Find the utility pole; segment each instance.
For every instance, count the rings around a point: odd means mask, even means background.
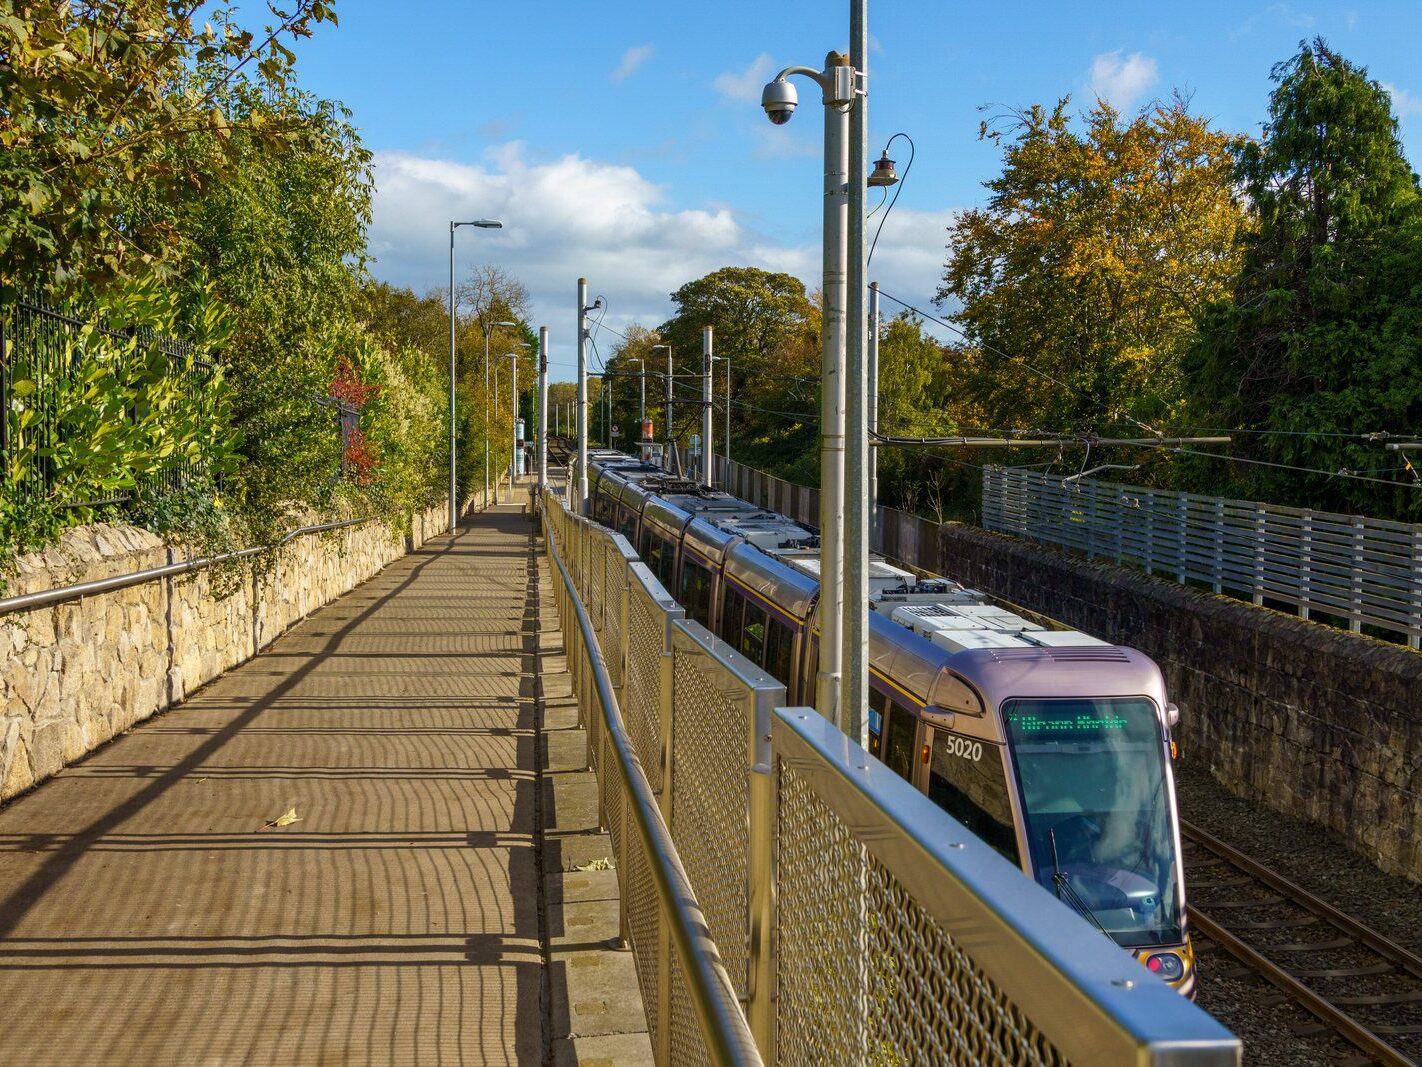
[[[587,470],[587,332],[586,328],[587,300],[587,280],[579,277],[577,285],[577,396],[576,428],[577,442],[577,490],[575,498],[575,512],[580,515],[586,514],[588,493]]]
[[[704,325],[703,330],[703,359],[702,416],[701,423],[702,431],[701,476],[703,482],[709,487],[712,480],[711,474],[713,450],[712,370],[713,364],[714,329],[713,325]]]
[[[878,432],[878,401],[879,353],[881,322],[879,282],[870,283],[869,294],[868,376],[868,427],[871,434]],[[871,535],[877,519],[878,480],[877,475],[877,450],[871,447],[869,451],[869,464],[868,475],[869,481],[870,523]]]
[[[548,420],[547,402],[548,384],[548,327],[541,326],[539,332],[537,456],[538,478],[537,482],[539,506],[541,507],[542,495],[547,486],[547,442]]]
[[[830,101],[839,100],[852,105],[852,72],[844,55],[831,52],[827,57],[823,78],[833,89],[827,93],[824,111],[824,177],[822,279],[823,286],[820,535],[820,590],[817,613],[821,634],[816,684],[816,707],[824,717],[842,729],[841,696],[843,662],[844,576],[845,371],[848,201],[848,114]]]

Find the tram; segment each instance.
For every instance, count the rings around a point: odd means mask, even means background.
[[[1193,997],[1195,970],[1187,919],[1172,758],[1178,709],[1168,701],[1161,671],[1145,654],[1074,631],[1049,629],[990,602],[986,595],[945,578],[923,579],[876,557],[870,560],[870,675],[869,744],[871,753],[1182,993]],[[817,658],[818,537],[814,530],[783,516],[611,450],[593,450],[588,461],[589,507],[594,520],[623,534],[685,612],[785,684],[790,704],[813,704]]]

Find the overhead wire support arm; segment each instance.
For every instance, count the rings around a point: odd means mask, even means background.
[[[1201,437],[1168,437],[1112,438],[1084,435],[1065,437],[972,437],[968,436],[922,437],[897,437],[870,431],[871,445],[879,446],[1011,448],[1026,447],[1095,446],[1175,447],[1186,445],[1227,445],[1233,442],[1228,436]]]

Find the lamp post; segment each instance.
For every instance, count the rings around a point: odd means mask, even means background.
[[[587,304],[587,278],[579,278],[577,284],[577,365],[578,371],[576,413],[577,459],[577,485],[574,500],[577,515],[582,515],[587,513],[588,486],[587,471],[588,417],[587,368],[587,345],[589,334],[586,323],[588,313],[606,306],[603,298],[599,296],[591,306]]]
[[[713,361],[719,361],[725,363],[725,393],[723,454],[726,462],[725,475],[722,488],[729,492],[730,482],[730,466],[731,458],[730,435],[731,403],[731,356],[712,356]]]
[[[513,405],[511,429],[514,435],[511,439],[511,456],[516,447],[516,424],[518,416],[517,369],[518,351],[503,353],[503,358],[510,358],[513,362],[513,369],[512,373],[513,383],[512,401]],[[510,501],[512,501],[514,482],[515,461],[511,458]],[[489,423],[486,420],[486,479],[490,463],[487,457]],[[499,502],[499,489],[495,479],[494,490],[495,504]],[[512,347],[516,349],[528,348],[527,342],[517,342]]]
[[[762,105],[773,124],[787,123],[799,102],[789,75],[809,76],[820,87],[825,108],[823,275],[821,502],[821,562],[819,614],[822,638],[816,689],[816,708],[862,746],[867,744],[868,669],[868,401],[864,299],[864,212],[867,182],[867,64],[868,42],[866,0],[850,0],[851,56],[830,52],[822,72],[804,67],[787,67],[763,88]]]
[[[763,90],[762,105],[773,124],[788,122],[798,102],[795,88],[787,79],[793,74],[811,78],[821,89],[824,112],[824,176],[822,286],[823,299],[822,356],[820,539],[820,591],[817,610],[821,635],[814,704],[822,715],[844,729],[840,695],[842,677],[844,604],[845,402],[845,374],[848,200],[848,111],[855,102],[855,74],[844,54],[830,52],[821,72],[808,67],[789,67],[779,73]]]
[[[463,225],[478,228],[502,228],[502,223],[494,220],[482,219],[468,222],[449,221],[450,244],[449,249],[449,409],[449,504],[448,523],[450,535],[454,533],[457,518],[456,453],[456,363],[455,340],[456,319],[455,270],[455,230]]]
[[[541,325],[539,332],[537,456],[539,506],[542,507],[543,493],[547,486],[547,441],[548,421],[547,400],[548,380],[548,327]]]
[[[510,475],[510,503],[513,503],[514,488],[516,484],[518,466],[517,447],[517,424],[519,416],[518,372],[518,364],[519,354],[515,352],[504,353],[504,358],[509,358],[511,362],[511,456],[509,469]]]
[[[714,327],[706,324],[703,328],[703,354],[702,413],[701,477],[704,484],[710,487],[712,480],[713,431],[712,384],[714,337]]]
[[[673,412],[673,354],[671,346],[667,344],[658,344],[651,346],[651,351],[662,349],[667,350],[667,369],[665,395],[665,413],[666,425],[665,429],[666,449],[664,457],[664,465],[669,472],[672,470],[672,458],[674,446],[672,422]]]
[[[484,390],[485,408],[484,431],[484,507],[488,508],[490,501],[490,438],[489,434],[490,422],[489,357],[489,340],[493,329],[500,327],[516,328],[517,323],[504,320],[484,324],[483,329],[484,353]]]

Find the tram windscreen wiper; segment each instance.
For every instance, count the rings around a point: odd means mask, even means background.
[[[1112,936],[1093,911],[1071,885],[1068,878],[1059,868],[1055,829],[1050,829],[1049,834],[1053,868],[1053,884],[1058,898],[1066,900],[1071,906],[1095,925],[1102,934],[1109,938]]]

